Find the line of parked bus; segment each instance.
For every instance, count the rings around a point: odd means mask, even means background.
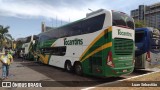
[[[135,29],[135,42],[136,46],[135,50],[136,48],[135,53],[135,68],[144,69],[156,67],[158,65],[160,65],[160,33],[158,29],[156,29],[149,27],[151,28],[147,27],[149,28],[139,28]]]
[[[105,10],[101,9],[96,11],[95,11],[86,15],[86,18],[68,24],[39,34],[36,36],[31,36],[29,42],[24,43],[20,52],[22,51],[26,59],[30,59],[33,58],[37,61],[46,64],[58,67],[63,68],[67,71],[71,72],[72,71],[79,75],[84,74],[97,76],[104,77],[115,77],[126,74],[131,74],[134,68],[139,69],[144,69],[148,68],[153,67],[160,64],[160,44],[159,39],[160,41],[160,35],[159,30],[152,28],[139,28],[135,29],[134,20],[129,16],[122,12]]]

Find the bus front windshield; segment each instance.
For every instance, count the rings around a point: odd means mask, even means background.
[[[112,11],[112,14],[113,26],[120,26],[129,28],[134,29],[134,23],[133,18],[132,18],[129,16],[123,13],[119,12]]]
[[[135,34],[135,43],[140,43],[144,40],[145,34],[145,32],[141,30],[142,31],[136,31]]]
[[[29,36],[28,38],[27,36],[25,43],[29,43],[31,40],[31,36]]]

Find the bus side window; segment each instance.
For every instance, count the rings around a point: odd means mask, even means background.
[[[60,56],[64,56],[66,53],[66,46],[62,46],[60,47],[53,47],[49,48],[50,50],[50,54]]]

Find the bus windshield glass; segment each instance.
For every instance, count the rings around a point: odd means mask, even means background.
[[[128,28],[134,29],[134,22],[132,18],[125,14],[124,13],[112,11],[112,14],[113,26],[120,26]]]
[[[145,32],[141,30],[142,31],[136,31],[135,34],[135,43],[139,43],[142,42],[145,36]]]
[[[25,43],[27,43],[31,41],[31,36],[29,36],[28,38],[27,36]]]

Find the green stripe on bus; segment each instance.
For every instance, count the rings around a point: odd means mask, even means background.
[[[96,49],[89,54],[84,58],[81,60],[81,62],[88,58],[96,53],[101,51],[112,46],[112,42],[108,42],[110,43],[107,43]]]
[[[99,48],[100,50],[100,47],[102,51],[103,49],[103,45],[105,45],[107,43],[111,42],[112,38],[111,40],[112,36],[112,34],[111,30],[107,30],[110,31],[110,32],[103,34],[104,35],[100,37],[102,38],[99,38],[90,48],[88,45],[87,51],[84,52],[86,52],[80,59],[82,62],[86,56],[87,56],[95,50]],[[106,36],[107,36],[107,37],[106,38]],[[94,42],[94,41],[93,40],[93,42]],[[88,50],[88,48],[89,48],[89,49]]]

